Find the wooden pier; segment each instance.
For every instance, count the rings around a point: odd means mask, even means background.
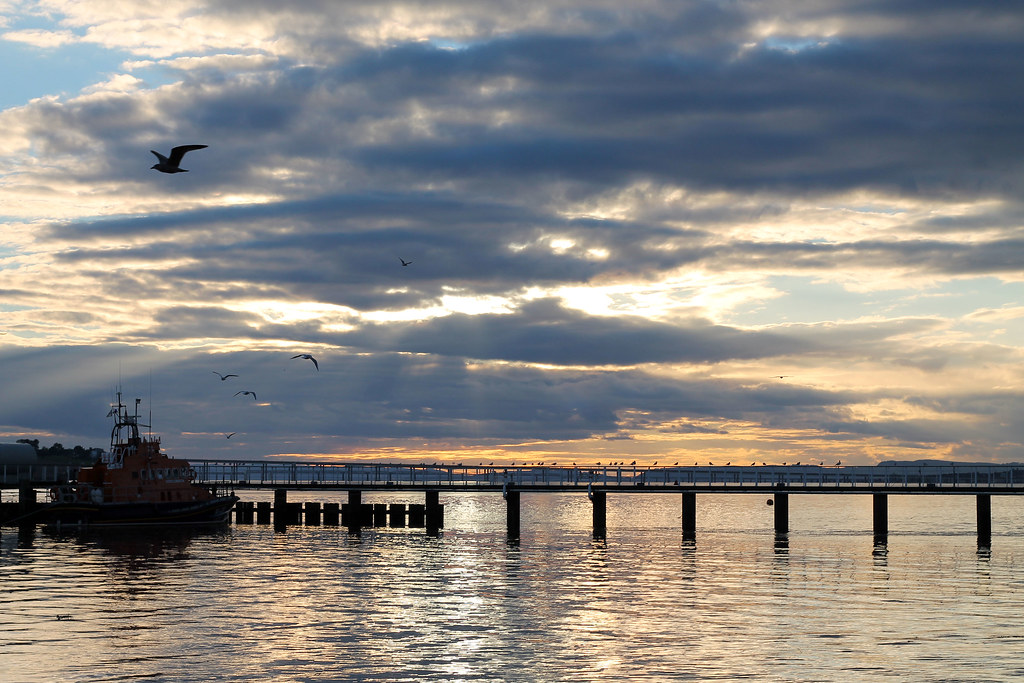
[[[991,496],[1024,494],[1024,464],[912,464],[842,467],[806,466],[676,466],[662,467],[627,465],[589,466],[525,465],[518,466],[366,463],[325,463],[213,460],[191,461],[200,484],[237,490],[273,489],[275,502],[240,502],[235,512],[236,523],[330,525],[340,525],[354,532],[370,527],[423,528],[430,534],[438,534],[445,524],[439,494],[478,491],[500,492],[505,502],[508,540],[515,542],[520,537],[521,493],[574,492],[587,495],[593,505],[593,536],[606,538],[607,496],[643,492],[681,495],[682,539],[694,541],[699,494],[769,494],[774,514],[774,530],[779,539],[789,534],[790,495],[830,494],[872,495],[872,528],[876,544],[884,544],[888,534],[888,495],[975,495],[979,549],[991,544]],[[21,489],[18,511],[35,504],[34,489],[65,482],[74,473],[54,467],[13,471],[9,465],[0,468],[0,487]],[[388,503],[364,504],[361,492],[420,491],[425,495],[423,504]],[[288,491],[346,491],[348,502],[298,503],[288,501]]]

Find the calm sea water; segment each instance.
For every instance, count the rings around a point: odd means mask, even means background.
[[[366,530],[356,538],[341,528],[238,526],[202,533],[109,532],[86,535],[22,534],[5,527],[0,544],[0,681],[407,681],[712,680],[837,681],[892,679],[916,681],[1008,681],[1024,676],[1024,499],[994,496],[992,552],[978,552],[973,497],[889,496],[889,544],[873,547],[870,496],[792,495],[789,544],[776,544],[766,495],[698,495],[698,541],[690,546],[680,540],[680,498],[669,494],[608,495],[608,540],[595,543],[590,530],[590,505],[585,495],[523,494],[522,538],[516,547],[506,542],[500,494],[442,495],[447,526],[438,539],[417,530]],[[387,499],[364,494],[364,502],[421,502],[419,496],[392,493]],[[332,500],[322,494],[292,493],[290,500]]]

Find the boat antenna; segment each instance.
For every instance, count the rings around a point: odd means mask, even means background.
[[[152,396],[152,371],[150,368],[149,375],[149,399],[148,403],[149,413],[148,421],[149,431],[149,436],[152,440],[153,433],[152,410],[152,405],[153,401]]]

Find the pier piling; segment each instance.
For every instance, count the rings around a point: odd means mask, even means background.
[[[789,500],[788,493],[782,493],[778,492],[774,494],[774,503],[773,507],[774,513],[774,528],[776,535],[786,535],[789,531]]]
[[[443,507],[439,502],[439,491],[435,490],[427,490],[425,494],[425,518],[426,534],[433,536],[437,536],[444,524],[444,518]]]
[[[340,510],[340,504],[335,502],[328,502],[323,505],[323,525],[336,526],[339,524]]]
[[[515,541],[519,539],[520,535],[520,492],[511,487],[507,487],[503,494],[506,502],[507,537],[509,541]]]
[[[255,504],[251,501],[238,501],[236,504],[236,523],[241,524],[252,524],[254,520],[254,516]]]
[[[19,487],[19,515],[26,515],[33,511],[36,507],[37,503],[36,491],[32,483],[22,482]]]
[[[318,502],[306,502],[304,505],[304,510],[305,524],[309,526],[319,526],[321,523],[321,504]]]
[[[875,545],[883,545],[887,544],[888,524],[887,494],[881,493],[872,494],[873,502],[873,532]]]
[[[696,494],[693,492],[684,492],[682,495],[682,532],[684,541],[695,541],[696,537]]]
[[[425,524],[425,504],[409,504],[408,509],[408,526],[411,528],[424,528]]]
[[[274,492],[273,515],[273,522],[275,529],[282,530],[287,525],[288,514],[287,489],[276,489]]]
[[[590,492],[593,508],[593,537],[596,539],[605,539],[607,535],[607,527],[606,523],[607,509],[607,494],[605,490],[595,489]]]
[[[991,545],[991,494],[978,494],[976,497],[978,548],[989,548]]]
[[[256,520],[257,524],[270,524],[271,520],[271,503],[268,501],[261,501],[256,503]]]
[[[375,527],[383,527],[387,525],[387,505],[383,503],[375,503],[373,506],[373,516],[372,525]]]
[[[392,528],[404,528],[406,525],[406,505],[403,503],[393,503],[389,505],[388,511],[389,525]]]
[[[348,503],[342,506],[343,520],[347,527],[349,532],[359,534],[362,525],[361,512],[361,491],[357,490],[349,490],[348,495]]]

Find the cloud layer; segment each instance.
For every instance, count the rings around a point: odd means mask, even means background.
[[[186,457],[258,457],[297,454],[351,457],[570,457],[872,462],[888,458],[1020,459],[1024,438],[1011,415],[1020,412],[1022,214],[1024,15],[1002,2],[777,2],[736,2],[566,2],[508,7],[501,3],[189,3],[46,2],[14,7],[0,37],[51,58],[70,45],[88,45],[123,57],[117,73],[97,72],[83,91],[41,97],[0,112],[0,190],[4,198],[0,266],[0,355],[9,388],[0,399],[0,440],[42,435],[97,444],[112,384],[152,395],[168,445]],[[185,157],[189,174],[157,174],[150,153],[188,142],[210,145]],[[314,352],[322,371],[290,356]],[[244,385],[261,399],[230,395]],[[242,375],[222,384],[213,370]]]

